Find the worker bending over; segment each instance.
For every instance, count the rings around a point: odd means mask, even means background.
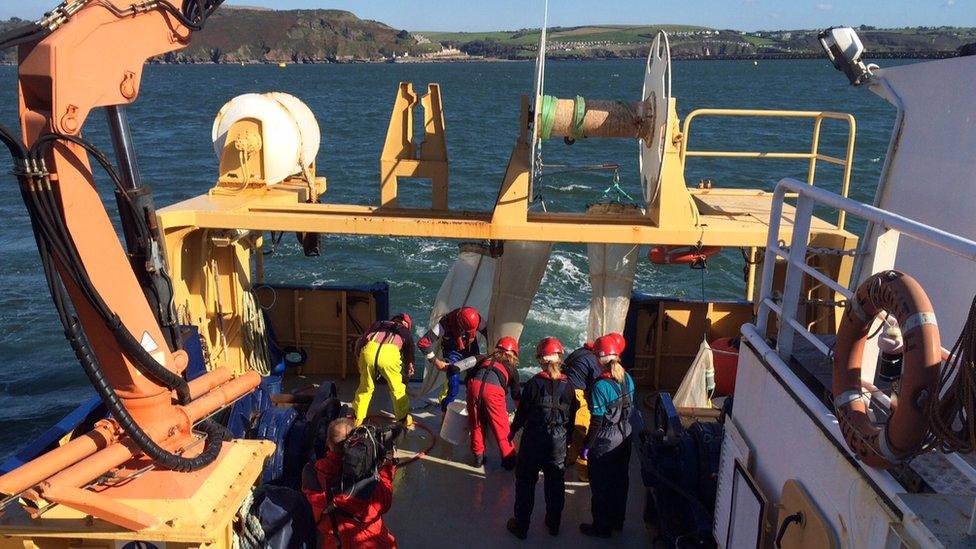
[[[321,549],[343,548],[393,549],[397,547],[395,538],[385,525],[382,517],[392,506],[392,482],[395,471],[394,461],[388,459],[379,470],[375,481],[364,488],[356,489],[363,482],[344,487],[343,478],[344,448],[347,439],[356,426],[350,418],[339,418],[329,424],[327,440],[327,451],[323,458],[307,465],[303,471],[302,490],[311,505],[319,533]]]
[[[485,444],[485,432],[490,429],[499,447],[503,467],[508,470],[514,469],[516,457],[515,449],[510,439],[510,428],[506,396],[509,392],[516,401],[521,393],[518,371],[518,360],[519,348],[516,339],[507,336],[499,339],[493,352],[488,355],[481,355],[464,359],[448,366],[445,371],[449,375],[457,375],[466,370],[467,408],[471,433],[471,450],[475,457],[475,463],[478,468],[484,464]]]
[[[375,388],[375,379],[380,375],[387,381],[396,419],[409,427],[412,423],[412,417],[409,413],[409,399],[406,392],[403,369],[406,365],[406,379],[414,374],[414,341],[411,333],[412,321],[407,313],[399,313],[387,321],[380,321],[374,324],[357,340],[355,351],[358,356],[358,365],[360,380],[352,405],[357,425],[361,424],[366,417],[372,395]]]
[[[480,313],[474,307],[461,307],[446,314],[420,339],[418,346],[428,360],[440,370],[446,370],[448,365],[479,354],[477,334],[485,329]],[[448,405],[455,400],[460,390],[460,374],[449,374],[440,398],[441,412],[446,412]],[[443,359],[436,359],[435,345],[439,340]]]
[[[609,538],[613,530],[621,530],[624,523],[629,482],[629,463],[632,445],[630,416],[634,405],[634,382],[620,362],[621,346],[615,338],[608,335],[595,340],[594,349],[603,371],[589,390],[589,406],[591,414],[591,422],[582,454],[588,461],[591,501],[592,523],[580,524],[580,530],[584,535]]]
[[[572,385],[560,369],[564,348],[558,340],[552,337],[541,340],[537,347],[537,357],[542,370],[525,384],[512,427],[510,438],[514,438],[515,433],[524,428],[518,453],[514,515],[507,523],[507,529],[520,539],[526,539],[534,504],[535,488],[540,470],[544,475],[544,490],[546,506],[545,523],[551,536],[558,535],[565,498],[565,467],[568,438],[578,406]]]

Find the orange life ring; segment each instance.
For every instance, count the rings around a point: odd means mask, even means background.
[[[650,249],[648,257],[653,263],[661,265],[668,264],[691,264],[698,263],[711,257],[717,254],[721,251],[721,247],[715,246],[706,246],[702,247],[690,246],[677,247],[669,246],[655,246]]]
[[[913,277],[897,271],[885,271],[873,275],[858,287],[844,312],[838,333],[834,353],[832,385],[836,415],[847,444],[863,462],[873,467],[888,468],[917,454],[921,449],[929,432],[926,410],[927,400],[933,396],[940,371],[942,353],[939,331],[931,303],[921,286]],[[861,364],[871,325],[876,316],[884,310],[897,319],[904,338],[904,352],[902,386],[898,401],[892,400],[892,410],[887,423],[878,428],[868,416],[868,404],[862,396]]]

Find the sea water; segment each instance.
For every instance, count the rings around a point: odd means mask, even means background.
[[[378,162],[398,82],[411,80],[421,94],[429,81],[441,83],[450,163],[450,207],[485,210],[492,206],[518,133],[520,95],[531,93],[534,67],[530,62],[321,65],[245,65],[147,66],[138,101],[128,110],[143,179],[152,186],[157,207],[205,193],[214,183],[218,164],[209,138],[214,115],[229,98],[247,92],[284,91],[303,99],[317,116],[323,134],[317,162],[319,174],[328,177],[329,188],[322,202],[379,204]],[[6,157],[0,159],[0,288],[0,457],[9,455],[93,393],[65,341],[42,276],[30,225]],[[854,89],[825,61],[678,61],[673,64],[672,86],[681,118],[694,109],[709,107],[851,111],[858,119],[858,138],[850,195],[859,201],[872,201],[895,114],[893,108],[864,89]],[[267,265],[267,281],[312,284],[389,282],[392,311],[405,310],[422,322],[458,247],[452,240],[323,237],[321,257],[305,258],[292,235],[287,235]],[[556,245],[526,325],[523,346],[553,334],[571,347],[583,341],[590,291],[585,245]],[[741,298],[744,289],[743,264],[739,251],[733,248],[710,260],[705,273],[678,266],[660,267],[641,260],[635,291],[694,299],[719,299]],[[691,147],[699,150],[809,151],[811,122],[725,119],[718,121],[701,120],[692,128]],[[644,62],[643,61],[552,62],[547,65],[546,94],[632,101],[640,97]],[[806,161],[691,159],[686,176],[689,186],[708,178],[715,186],[771,189],[781,177],[806,178]],[[639,197],[637,146],[632,140],[581,140],[571,146],[555,140],[543,147],[546,164],[619,163],[621,187],[632,197]],[[546,178],[538,189],[549,211],[581,211],[600,199],[612,182],[611,173],[580,172]],[[0,66],[0,124],[17,126],[16,70]],[[841,123],[827,121],[824,128],[822,151],[843,157],[847,132]],[[417,207],[430,204],[430,186],[409,184],[400,186],[401,205]],[[93,112],[84,133],[110,153],[104,114]],[[840,187],[841,170],[820,164],[817,185],[836,191]],[[106,204],[115,215],[110,186],[103,175],[96,176]]]

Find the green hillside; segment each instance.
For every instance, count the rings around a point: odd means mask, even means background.
[[[413,58],[446,50],[437,59],[479,58],[500,59],[526,59],[535,57],[541,33],[539,29],[483,32],[409,32],[374,21],[360,19],[350,12],[337,10],[274,10],[224,7],[211,17],[205,30],[196,34],[188,48],[162,57],[159,61],[179,63],[298,62],[347,62],[380,61],[406,56]],[[711,58],[782,58],[823,56],[814,30],[744,32],[685,25],[597,25],[549,28],[548,57],[579,59],[645,57],[656,33],[662,29],[669,32],[672,56],[678,59]],[[943,57],[976,48],[976,29],[955,27],[886,29],[862,26],[858,32],[871,56]],[[0,32],[24,24],[20,19],[0,21]],[[16,61],[15,51],[0,52],[0,62]]]
[[[414,38],[406,31],[393,28],[379,22],[360,19],[350,12],[338,10],[292,10],[284,11],[228,8],[224,6],[210,17],[204,30],[194,35],[188,48],[161,57],[162,62],[323,62],[381,60],[395,55],[418,54],[428,50],[431,46],[419,46]],[[14,19],[0,23],[0,32],[24,24],[20,19]],[[15,62],[15,51],[2,52],[4,62]]]
[[[549,29],[549,55],[553,57],[589,58],[612,57],[645,57],[651,41],[659,29],[669,33],[672,55],[676,58],[805,57],[822,55],[816,30],[795,30],[746,32],[682,25],[600,25],[565,28],[559,27]],[[976,42],[976,29],[955,27],[887,29],[862,26],[859,33],[869,53],[876,56],[902,56],[941,57],[955,55],[964,45]],[[516,31],[455,33],[415,31],[414,36],[473,54],[491,57],[522,58],[535,56],[540,35],[539,29],[525,29]]]

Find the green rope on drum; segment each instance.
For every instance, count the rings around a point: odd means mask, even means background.
[[[581,96],[577,95],[574,100],[574,116],[571,131],[571,138],[575,140],[584,137],[584,130],[583,125],[586,112],[586,104],[585,99]]]
[[[556,109],[558,100],[556,97],[547,95],[542,97],[541,105],[540,122],[538,133],[540,139],[546,140],[550,138],[555,119]]]

